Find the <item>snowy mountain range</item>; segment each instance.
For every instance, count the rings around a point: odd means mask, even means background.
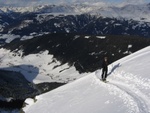
[[[32,7],[1,7],[0,10],[0,38],[2,42],[7,40],[5,39],[9,38],[11,38],[11,36],[24,39],[28,39],[37,36],[49,33],[68,33],[85,34],[106,35],[133,35],[145,37],[150,37],[150,18],[149,20],[150,14],[150,4],[135,5],[115,6],[110,6],[103,4],[74,4],[70,5],[64,4],[66,5],[44,5]]]
[[[122,6],[112,6],[104,4],[97,4],[99,3],[91,4],[83,4],[79,3],[81,4],[73,4],[69,5],[65,4],[61,5],[43,5],[31,7],[2,7],[0,8],[1,14],[21,13],[38,13],[36,14],[50,13],[54,14],[55,13],[69,14],[73,15],[80,14],[85,14],[99,15],[104,17],[117,18],[134,19],[132,20],[143,21],[150,22],[149,15],[150,17],[150,12],[149,14],[150,8],[150,4],[144,4],[136,5],[130,4]]]
[[[149,52],[150,38],[150,4],[117,6],[109,6],[105,4],[74,4],[70,5],[64,4],[62,5],[43,5],[32,7],[0,7],[0,74],[0,104],[4,101],[13,102],[10,100],[22,99],[46,92],[59,86],[68,83],[70,84],[64,86],[49,93],[44,96],[37,96],[35,100],[31,99],[27,99],[27,104],[33,104],[33,107],[27,106],[24,111],[33,113],[34,106],[44,104],[42,99],[49,98],[49,94],[52,98],[46,102],[52,105],[50,109],[62,113],[62,111],[66,113],[77,112],[81,113],[86,112],[86,113],[94,111],[96,113],[98,112],[109,113],[106,108],[108,104],[112,108],[111,104],[114,102],[116,106],[121,105],[118,109],[118,113],[123,110],[123,113],[150,113],[149,102],[145,101],[149,99],[149,86],[149,79],[147,75],[149,72],[147,68],[150,66],[144,62],[149,62]],[[95,77],[99,78],[102,58],[106,55],[109,57],[110,64],[109,68],[110,82],[108,85],[102,83]],[[99,104],[99,98],[105,104],[104,109],[96,109]],[[103,95],[106,91],[109,95],[104,100],[97,95]],[[80,110],[80,105],[84,105],[82,107],[90,108],[91,104],[92,102],[92,108],[84,111]],[[55,109],[62,102],[64,105],[60,111]],[[75,97],[74,93],[79,93],[83,95],[71,100],[70,98]],[[79,111],[69,111],[73,108],[77,106]],[[63,98],[58,97],[62,97],[66,100],[70,100],[65,104]],[[119,59],[131,54],[132,55],[120,60]],[[145,47],[146,48],[134,54],[137,51]],[[41,107],[37,107],[40,109],[36,112],[41,112]],[[111,93],[112,89],[115,89],[112,95]],[[45,109],[45,113],[47,113],[49,109]],[[114,109],[114,113],[117,113],[117,109]],[[86,90],[88,84],[91,86]],[[77,105],[70,104],[71,101]],[[117,97],[118,101],[113,102]],[[14,77],[12,82],[10,77]],[[127,83],[133,87],[128,87]],[[86,98],[87,93],[90,98]],[[37,103],[33,103],[37,98]],[[145,58],[143,62],[140,59]],[[55,94],[56,98],[51,95]],[[120,81],[126,82],[122,84]],[[80,86],[81,90],[77,90]],[[96,95],[92,95],[93,91]],[[139,88],[141,85],[143,89]],[[99,90],[100,87],[103,91]],[[141,70],[140,66],[143,66]],[[93,97],[95,101],[92,101]],[[21,100],[22,103],[25,100]],[[68,112],[67,110],[66,106],[68,107]],[[117,59],[118,61],[114,63]],[[135,68],[138,69],[134,71]]]

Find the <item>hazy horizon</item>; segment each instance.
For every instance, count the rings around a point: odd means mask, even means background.
[[[96,3],[98,2],[106,4],[137,4],[150,3],[150,0],[131,0],[133,1],[129,0],[12,0],[14,1],[6,0],[0,0],[0,6],[33,6],[47,4],[61,4],[66,3],[64,4],[68,3],[72,4],[70,3]]]

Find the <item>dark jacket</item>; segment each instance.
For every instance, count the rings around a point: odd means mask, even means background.
[[[108,61],[103,60],[102,63],[102,67],[103,69],[107,69],[108,63]]]

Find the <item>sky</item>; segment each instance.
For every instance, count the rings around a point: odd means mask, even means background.
[[[35,5],[50,4],[56,4],[67,3],[78,2],[76,3],[82,2],[80,3],[89,2],[95,3],[96,2],[101,2],[113,4],[120,4],[133,3],[131,4],[146,3],[144,2],[150,3],[150,0],[0,0],[0,6],[31,6]]]

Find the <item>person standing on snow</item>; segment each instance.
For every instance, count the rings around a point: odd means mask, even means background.
[[[106,57],[104,57],[102,64],[102,73],[101,77],[103,81],[106,81],[108,69],[108,58]]]

